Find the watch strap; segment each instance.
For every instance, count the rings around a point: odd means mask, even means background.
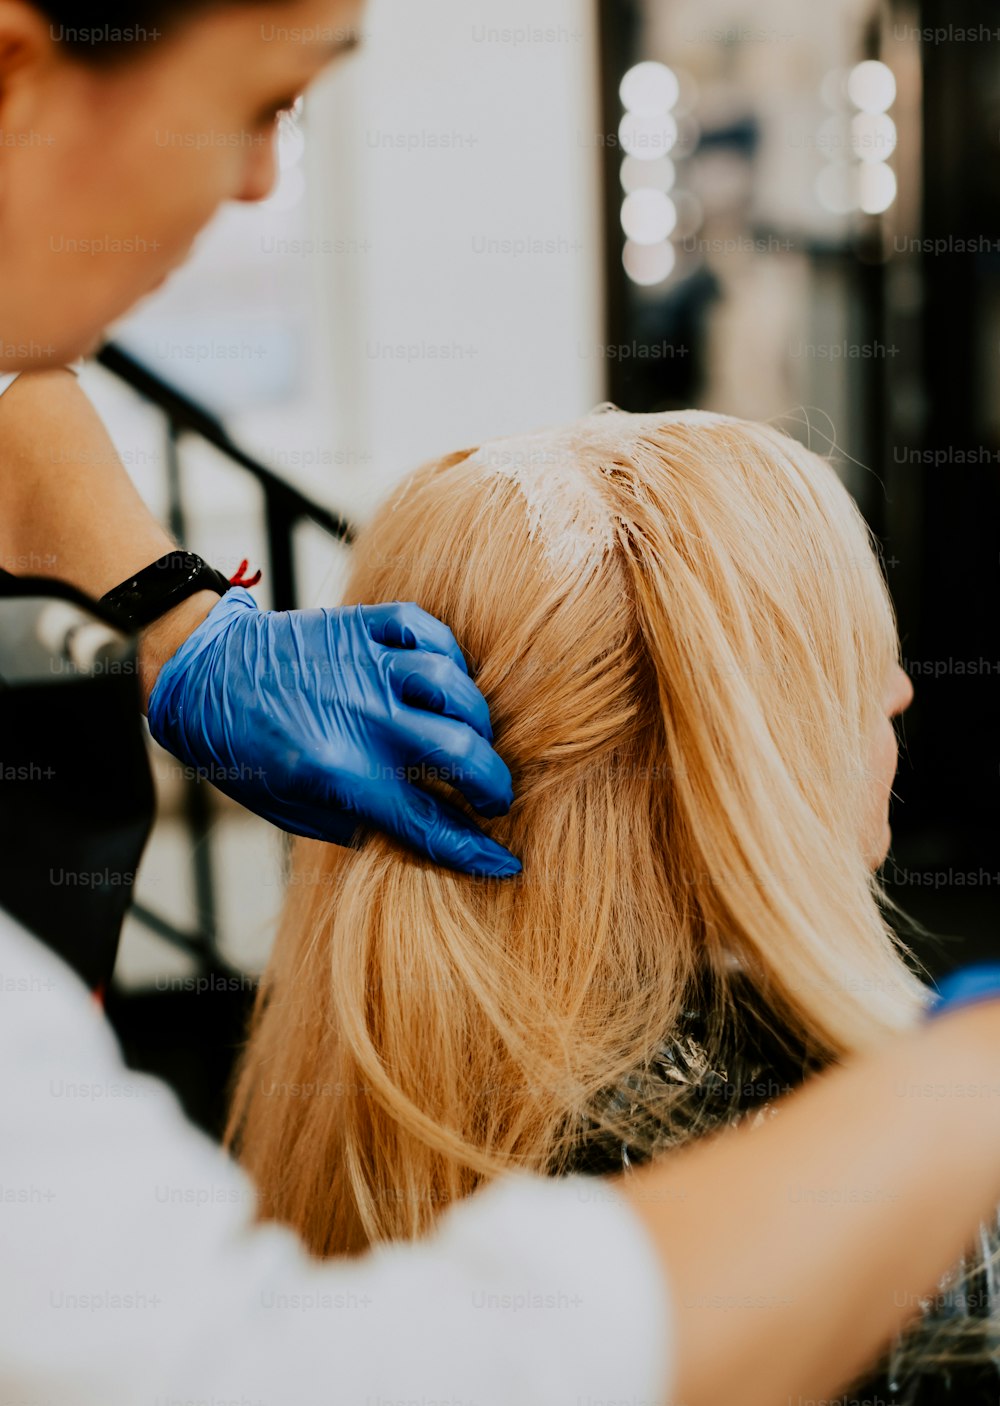
[[[194,553],[177,550],[165,555],[106,593],[100,600],[112,609],[134,630],[143,628],[191,596],[203,590],[212,590],[222,596],[230,590],[233,583]]]

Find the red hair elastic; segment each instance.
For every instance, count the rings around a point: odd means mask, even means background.
[[[241,563],[237,571],[230,579],[230,584],[234,586],[248,588],[257,584],[261,580],[262,572],[259,568],[252,578],[244,579],[244,574],[248,568],[248,559],[244,559]]]

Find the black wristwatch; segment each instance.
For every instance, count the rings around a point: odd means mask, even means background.
[[[194,553],[178,550],[167,554],[102,596],[101,600],[116,612],[132,630],[141,629],[166,613],[185,599],[203,590],[216,591],[220,597],[230,591],[232,582]]]

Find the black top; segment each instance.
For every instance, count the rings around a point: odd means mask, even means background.
[[[0,906],[70,963],[94,990],[110,982],[121,930],[140,858],[153,819],[154,793],[147,755],[139,689],[135,637],[121,632],[114,612],[64,583],[43,578],[16,577],[0,569],[0,736],[3,742],[0,791]],[[52,602],[66,602],[76,609],[60,611],[55,640]],[[94,646],[92,626],[96,622],[113,628],[97,631],[101,647]]]

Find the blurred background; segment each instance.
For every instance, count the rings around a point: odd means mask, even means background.
[[[434,454],[579,416],[605,399],[631,410],[697,406],[775,422],[836,462],[881,543],[916,699],[905,720],[886,885],[898,903],[937,935],[914,944],[935,974],[994,951],[999,875],[997,792],[998,354],[1000,350],[1000,12],[974,0],[831,0],[821,7],[781,0],[369,0],[360,51],[323,81],[281,129],[281,178],[267,203],[226,209],[203,237],[193,262],[125,322],[83,378],[142,494],[183,543],[232,575],[245,557],[265,574],[255,593],[263,606],[336,604],[353,532],[400,475]],[[283,838],[159,753],[159,820],[139,877],[108,1008],[133,1063],[168,1077],[196,1121],[217,1130],[226,1078],[282,902]]]

